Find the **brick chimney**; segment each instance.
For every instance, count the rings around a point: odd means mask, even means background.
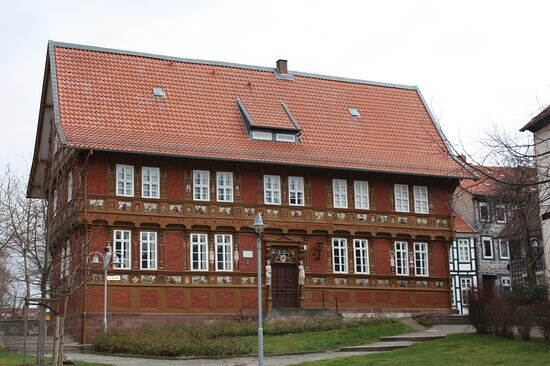
[[[288,60],[279,59],[276,63],[276,65],[277,71],[281,74],[288,74],[287,61]]]

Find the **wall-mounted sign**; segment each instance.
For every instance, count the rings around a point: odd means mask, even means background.
[[[245,251],[247,250],[243,251],[243,258],[253,258],[253,251]]]
[[[108,277],[107,275],[107,280],[110,281],[119,281],[121,280],[121,276],[119,275],[109,275]]]

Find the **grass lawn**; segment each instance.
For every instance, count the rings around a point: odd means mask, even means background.
[[[23,355],[16,353],[10,353],[6,352],[3,348],[0,348],[0,366],[21,366],[23,362]],[[75,362],[76,365],[83,366],[109,366],[111,365],[93,363]],[[28,360],[29,365],[34,365],[35,358],[31,356]],[[49,363],[51,362],[48,358]]]
[[[510,340],[501,338],[491,335],[463,334],[455,334],[443,339],[418,343],[410,348],[397,350],[391,352],[360,356],[347,357],[325,361],[307,362],[300,365],[315,366],[350,366],[354,365],[369,366],[386,366],[415,365],[420,366],[443,365],[447,366],[484,365],[550,365],[550,343],[545,343],[538,339],[527,342],[518,339]]]
[[[264,350],[265,354],[293,353],[319,351],[333,350],[343,346],[352,346],[376,342],[381,337],[401,334],[412,331],[409,327],[401,323],[396,322],[381,324],[356,327],[326,331],[311,332],[280,335],[268,335],[264,336]],[[240,337],[253,347],[253,352],[257,353],[257,336]]]

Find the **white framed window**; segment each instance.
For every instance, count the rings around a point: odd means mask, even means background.
[[[409,274],[408,257],[408,243],[401,241],[397,241],[394,243],[395,253],[395,258],[396,274],[405,276]]]
[[[277,133],[276,136],[276,141],[283,142],[287,142],[292,143],[296,142],[296,135],[290,134],[285,134]]]
[[[272,134],[271,132],[252,131],[252,138],[256,140],[263,140],[270,141],[273,139]]]
[[[426,186],[413,186],[414,200],[415,213],[427,214],[429,212],[428,199],[428,190]]]
[[[333,258],[333,273],[348,273],[347,252],[347,239],[343,238],[332,238]]]
[[[112,258],[113,268],[120,269],[131,269],[131,230],[114,230],[114,237],[113,241],[114,245],[113,249]]]
[[[217,190],[217,202],[233,202],[233,172],[216,172]]]
[[[395,206],[395,210],[398,212],[409,212],[409,194],[408,185],[400,184],[395,184],[394,186]]]
[[[355,209],[369,209],[369,187],[367,181],[362,181],[354,180],[354,193]]]
[[[159,186],[160,176],[160,169],[153,167],[142,167],[142,198],[160,198]]]
[[[232,242],[233,236],[230,234],[215,234],[216,248],[216,271],[232,271],[233,269],[232,262],[233,248]]]
[[[469,276],[464,278],[460,278],[460,288],[462,297],[462,301],[463,305],[467,305],[469,304],[469,300],[470,294],[472,287],[472,280]]]
[[[193,182],[194,200],[199,201],[209,201],[209,184],[210,172],[202,170],[193,170]]]
[[[487,203],[483,202],[479,202],[479,217],[480,221],[485,222],[491,221],[490,220],[490,216],[489,207]]]
[[[452,305],[454,306],[456,305],[455,290],[455,279],[453,276],[451,279],[451,297]]]
[[[414,258],[415,276],[428,276],[428,247],[427,243],[420,243],[416,242],[413,243],[414,247]]]
[[[354,257],[355,273],[362,274],[369,274],[369,267],[368,244],[368,240],[364,239],[354,239]]]
[[[495,209],[495,214],[497,223],[506,223],[507,221],[507,213],[506,206],[502,205],[497,205]]]
[[[58,208],[58,193],[57,189],[53,191],[53,195],[52,212],[54,217],[56,216]]]
[[[468,239],[457,239],[458,252],[458,256],[459,262],[469,262],[471,257],[470,256],[470,240]]]
[[[508,276],[503,276],[502,278],[501,276],[501,280],[502,288],[505,290],[510,290],[511,288],[511,278]]]
[[[71,172],[69,172],[67,178],[67,202],[69,202],[72,200],[73,196],[73,173]]]
[[[333,202],[334,208],[348,208],[347,189],[347,181],[344,179],[333,179]]]
[[[510,259],[509,246],[509,242],[504,240],[499,239],[499,250],[500,258],[503,259]]]
[[[116,187],[117,185],[116,195],[119,196],[134,197],[134,167],[129,165],[116,164]]]
[[[191,233],[191,256],[191,270],[198,271],[206,271],[208,268],[208,255],[207,253],[208,249],[208,245],[207,234],[195,233]]]
[[[304,182],[303,177],[288,176],[288,181],[289,201],[289,205],[296,206],[304,206]]]
[[[140,234],[140,268],[146,270],[157,270],[157,232],[142,231]]]
[[[264,175],[264,203],[272,205],[281,205],[281,193],[280,176],[274,175]]]
[[[482,242],[483,258],[491,259],[494,257],[493,252],[493,242],[491,237],[482,237]]]

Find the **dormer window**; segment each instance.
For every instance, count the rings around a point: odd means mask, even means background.
[[[350,115],[351,117],[358,118],[361,116],[359,110],[357,108],[351,107],[347,109],[349,110]]]
[[[276,141],[284,142],[295,143],[296,141],[296,135],[292,134],[287,134],[277,133],[276,136]]]
[[[262,140],[271,141],[272,139],[272,133],[270,132],[256,131],[252,131],[252,139],[258,140]]]

